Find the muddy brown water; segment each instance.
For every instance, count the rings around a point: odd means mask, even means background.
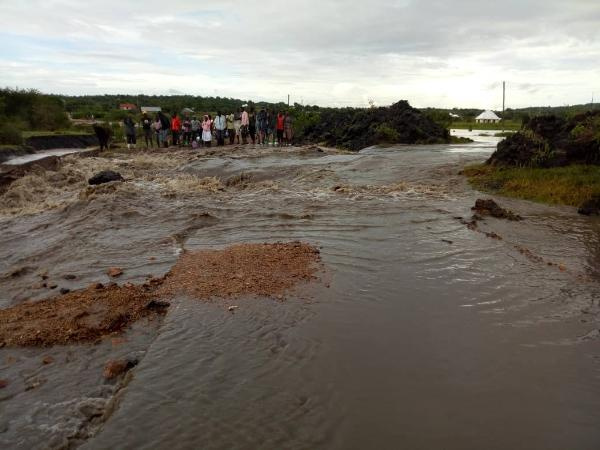
[[[126,188],[87,198],[69,198],[64,205],[26,215],[2,217],[0,230],[0,306],[49,295],[33,287],[43,269],[60,287],[75,288],[106,281],[106,267],[124,267],[122,282],[142,282],[148,274],[162,275],[174,264],[181,249],[211,249],[241,242],[305,241],[320,246],[324,268],[319,281],[298,286],[284,302],[263,298],[237,299],[235,313],[228,312],[229,300],[202,302],[187,298],[177,298],[162,321],[137,322],[124,336],[107,339],[97,345],[77,345],[44,349],[0,349],[0,378],[9,382],[0,392],[0,444],[4,448],[41,448],[79,445],[87,449],[127,448],[280,449],[596,449],[600,447],[600,360],[598,322],[600,226],[598,219],[579,217],[572,208],[546,206],[518,200],[494,199],[525,218],[520,223],[488,218],[478,224],[481,231],[498,233],[501,241],[467,228],[456,217],[470,218],[470,208],[482,194],[472,190],[457,172],[466,164],[486,159],[498,140],[478,137],[475,144],[446,146],[371,148],[352,155],[306,149],[275,152],[269,149],[201,157],[169,170],[172,176],[219,177],[224,188],[199,192],[170,190],[153,181],[129,181]],[[106,360],[134,356],[139,362],[125,381],[108,383],[101,376]],[[18,277],[9,276],[13,268],[23,268]],[[42,364],[42,357],[52,356],[54,363]]]

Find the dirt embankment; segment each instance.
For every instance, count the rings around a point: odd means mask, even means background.
[[[451,140],[448,130],[436,123],[417,109],[411,107],[409,103],[403,100],[396,103],[389,107],[383,107],[363,109],[346,108],[336,109],[325,109],[319,113],[319,119],[307,125],[298,139],[303,141],[316,143],[323,142],[328,146],[348,149],[355,151],[378,144],[424,144],[447,143]]]
[[[128,284],[121,286],[114,284],[104,286],[98,283],[83,290],[37,302],[28,302],[0,311],[0,346],[47,346],[96,341],[107,335],[121,331],[134,322],[142,318],[155,316],[165,312],[169,305],[166,301],[181,295],[200,300],[215,298],[238,298],[244,296],[262,296],[283,299],[283,294],[300,282],[314,279],[320,263],[319,250],[309,244],[298,242],[267,244],[238,244],[222,250],[207,250],[183,253],[176,265],[162,278],[153,278],[139,286]]]
[[[84,148],[98,145],[98,139],[95,135],[89,134],[81,134],[79,135],[62,135],[34,136],[25,140],[25,145],[39,151],[40,150],[47,150],[61,148]]]
[[[497,151],[492,154],[487,163],[500,166],[533,167],[550,167],[565,166],[571,164],[600,164],[600,111],[591,111],[568,119],[552,115],[536,117],[525,124],[523,130],[510,136],[499,143]]]

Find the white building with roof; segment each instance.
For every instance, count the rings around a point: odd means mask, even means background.
[[[143,106],[142,105],[141,110],[143,113],[154,113],[161,112],[161,107],[147,106]]]
[[[476,123],[499,123],[502,119],[496,115],[493,111],[489,110],[488,110],[486,111],[485,111],[475,118]]]

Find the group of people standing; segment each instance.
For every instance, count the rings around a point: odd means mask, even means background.
[[[275,113],[272,109],[261,108],[257,113],[252,106],[248,111],[243,106],[232,113],[224,114],[219,110],[214,118],[209,114],[205,114],[200,121],[197,116],[190,117],[186,115],[182,118],[175,112],[171,118],[159,111],[153,119],[144,112],[141,121],[146,148],[153,148],[156,141],[156,147],[183,146],[189,146],[193,148],[204,147],[211,147],[214,138],[218,146],[224,146],[226,141],[231,145],[236,144],[252,144],[280,146],[292,145],[293,139],[293,119],[288,111]],[[130,115],[123,121],[128,148],[136,145],[136,125]]]

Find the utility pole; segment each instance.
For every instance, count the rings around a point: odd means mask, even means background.
[[[287,103],[289,109],[290,103],[290,94],[288,94],[288,98]]]
[[[504,128],[505,106],[506,83],[507,82],[503,81],[503,92],[502,111],[502,124],[503,122],[502,132],[504,132]]]

